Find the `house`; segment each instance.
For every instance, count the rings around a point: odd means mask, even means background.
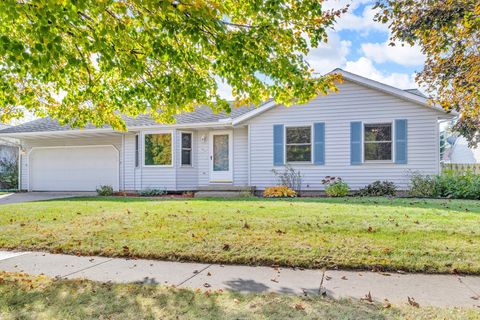
[[[230,114],[213,114],[209,108],[199,107],[193,112],[179,115],[174,125],[157,124],[147,116],[125,119],[129,132],[118,132],[108,128],[88,127],[82,130],[62,126],[47,117],[0,131],[0,136],[19,138],[22,144],[21,167],[21,189],[36,191],[90,191],[101,185],[111,185],[117,190],[163,189],[171,191],[197,190],[203,187],[220,186],[226,189],[230,186],[254,186],[260,190],[278,183],[272,169],[280,171],[288,164],[303,174],[302,189],[314,191],[324,189],[321,180],[326,176],[340,176],[355,190],[379,179],[392,181],[401,189],[407,188],[410,170],[428,174],[440,173],[439,152],[439,120],[452,118],[441,109],[428,104],[426,98],[414,91],[405,91],[338,69],[345,79],[344,83],[339,85],[339,92],[317,97],[307,104],[286,107],[269,100],[256,108],[250,107],[235,108]]]
[[[461,136],[451,136],[446,139],[448,144],[447,150],[446,150],[444,158],[445,163],[460,164],[480,164],[480,146],[473,148],[469,147],[467,139]]]

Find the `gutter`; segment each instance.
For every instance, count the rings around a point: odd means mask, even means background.
[[[91,133],[115,133],[122,134],[133,131],[144,130],[156,129],[185,128],[185,129],[192,128],[201,128],[218,127],[233,126],[231,118],[225,120],[216,122],[204,123],[179,124],[165,125],[136,126],[128,127],[126,132],[115,130],[111,128],[93,129],[76,129],[72,130],[52,131],[23,132],[9,133],[2,133],[0,130],[0,137],[25,137],[43,135],[56,135],[60,136],[65,135],[79,135]]]

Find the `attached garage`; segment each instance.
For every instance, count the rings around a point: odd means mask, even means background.
[[[98,186],[103,185],[111,185],[115,190],[119,190],[119,151],[112,145],[105,145],[103,146],[74,146],[50,147],[32,148],[29,157],[29,168],[30,182],[29,189],[32,191],[95,191]]]

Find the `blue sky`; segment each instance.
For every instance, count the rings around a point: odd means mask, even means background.
[[[393,47],[388,45],[390,36],[388,26],[374,21],[374,17],[376,12],[373,8],[375,1],[363,0],[326,0],[324,4],[325,9],[338,9],[350,4],[349,10],[338,19],[333,29],[328,31],[328,43],[322,45],[317,48],[312,48],[306,59],[313,69],[320,74],[326,73],[336,68],[341,68],[350,72],[403,89],[417,88],[415,81],[415,73],[422,70],[424,59],[419,47],[413,47],[399,43]],[[232,99],[231,92],[229,87],[219,82],[219,90],[225,98]]]
[[[374,1],[358,0],[327,0],[325,4],[326,8],[341,8],[350,3],[349,11],[338,19],[333,30],[329,30],[329,42],[325,45],[313,49],[307,59],[318,72],[326,72],[337,67],[404,89],[416,87],[414,80],[414,73],[422,69],[424,58],[419,48],[407,45],[403,46],[399,43],[394,47],[389,46],[389,34],[388,26],[374,21],[373,18],[376,12],[373,8]]]

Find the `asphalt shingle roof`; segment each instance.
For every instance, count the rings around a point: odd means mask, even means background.
[[[208,107],[199,107],[193,112],[180,114],[175,117],[177,125],[178,124],[209,123],[231,118],[233,119],[243,115],[254,109],[254,105],[250,107],[244,106],[243,107],[233,108],[230,114],[223,112],[216,114]],[[56,131],[62,131],[73,130],[70,126],[67,125],[61,126],[57,120],[48,117],[46,118],[38,119],[17,126],[0,129],[0,134],[15,133],[49,132]],[[123,117],[128,128],[129,127],[145,127],[157,125],[159,124],[148,115],[140,115],[136,118],[128,117]],[[87,125],[85,129],[96,129],[98,128],[92,125]]]

